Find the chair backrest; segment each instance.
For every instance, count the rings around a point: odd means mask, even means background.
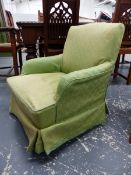
[[[6,27],[14,27],[14,23],[12,15],[10,11],[6,10],[5,11],[5,17]],[[5,42],[10,42],[10,37],[9,33],[6,33],[5,36],[6,40],[5,38]]]
[[[112,22],[116,23],[117,22],[123,23],[125,26],[125,31],[122,43],[122,45],[128,46],[129,45],[130,47],[131,43],[131,0],[117,0],[116,2],[115,13],[114,11]]]
[[[65,43],[63,54],[62,71],[63,72],[68,73],[74,71],[76,71],[82,69],[86,69],[91,67],[96,66],[105,62],[109,62],[114,63],[116,60],[120,47],[124,31],[124,26],[123,24],[103,23],[91,23],[93,24],[88,24],[84,25],[76,26],[71,27],[68,33],[67,39]]]
[[[44,41],[45,47],[49,47],[46,45],[51,44],[62,44],[64,45],[67,35],[70,26],[79,24],[78,23],[79,17],[79,10],[80,0],[43,0],[43,5],[44,23]]]
[[[6,17],[7,27],[14,27],[14,23],[12,15],[10,11],[6,10],[5,11]]]

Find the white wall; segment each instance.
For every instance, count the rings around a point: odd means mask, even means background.
[[[37,14],[38,9],[41,10],[42,10],[42,0],[13,0],[15,1],[7,0],[3,0],[4,4],[6,9],[10,10],[12,13],[16,13],[29,14]]]
[[[3,0],[4,2],[5,9],[10,10],[12,14],[14,19],[14,22],[19,21],[37,21],[38,17],[38,10],[41,10],[42,12],[42,0],[30,0],[32,1],[26,0],[21,0],[23,2],[19,2],[21,1],[19,0],[15,0],[11,2],[10,0]]]

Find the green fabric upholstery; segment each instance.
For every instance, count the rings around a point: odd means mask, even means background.
[[[78,27],[77,26],[72,28],[71,28],[66,41],[64,49],[62,71],[66,73],[82,69],[84,69],[104,63],[106,61],[114,61],[117,55],[117,52],[119,48],[118,39],[118,35],[120,36],[123,29],[122,25],[119,26],[119,32],[117,26],[118,25],[111,26],[113,25],[109,25],[106,23],[98,23],[97,26],[95,23],[88,25],[82,25]],[[120,37],[119,38],[119,43],[121,43],[121,37]]]
[[[11,84],[10,89],[11,87],[12,91],[16,97],[17,103],[19,103],[19,104],[21,108],[34,124],[37,128],[44,128],[51,125],[55,123],[56,116],[55,99],[56,90],[59,82],[64,73],[47,73],[43,74],[37,74],[15,77],[17,78],[11,77],[8,81],[9,85]],[[31,86],[27,86],[28,83]],[[32,115],[28,115],[29,113]],[[48,120],[47,118],[48,115]]]
[[[105,93],[102,92],[106,92],[107,84],[109,80],[109,77],[111,73],[112,64],[107,62],[100,65],[91,68],[73,72],[66,75],[61,78],[57,91],[57,117],[56,121],[61,122],[71,117],[75,117],[78,115],[79,117],[79,113],[80,111],[80,115],[87,112],[90,113],[90,111],[95,113],[96,108],[100,109],[104,105],[105,108],[105,104],[103,100],[105,97]],[[95,103],[95,107],[93,107],[94,105]],[[85,97],[86,94],[86,99]]]
[[[23,75],[27,74],[42,73],[60,72],[62,61],[62,55],[59,55],[55,56],[51,56],[45,59],[46,58],[43,58],[33,59],[27,62],[25,62],[27,63],[23,65],[22,74],[25,74]]]
[[[75,137],[89,129],[97,125],[104,123],[106,119],[107,109],[105,99],[107,89],[110,76],[121,44],[124,28],[122,24],[108,24],[104,23],[99,24],[95,23],[81,26],[71,27],[69,31],[63,54],[44,58],[40,58],[27,61],[23,66],[22,71],[22,75],[8,78],[7,81],[12,92],[10,107],[10,112],[14,114],[19,119],[23,126],[29,140],[28,150],[38,153],[45,152],[48,154],[55,149],[67,141]]]

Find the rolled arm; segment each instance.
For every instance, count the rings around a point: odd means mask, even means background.
[[[22,68],[22,74],[31,74],[44,73],[59,72],[60,72],[61,68],[62,56],[62,54],[54,56],[40,58],[32,59],[28,61],[26,61]]]
[[[87,88],[87,96],[90,90],[87,86],[89,85],[87,84],[92,84],[91,87],[94,83],[94,85],[97,90],[98,86],[101,86],[101,82],[105,83],[103,84],[108,84],[109,78],[112,71],[113,65],[113,63],[111,63],[107,62],[100,65],[90,68],[73,72],[65,75],[62,78],[59,84],[57,89],[56,100],[58,101],[66,95],[67,97],[68,91],[70,94],[70,90],[72,91],[71,89],[75,88],[74,91],[76,88],[76,86],[80,85],[79,87],[84,87],[79,84],[85,84],[85,88],[86,86]],[[82,88],[81,89],[82,91]]]

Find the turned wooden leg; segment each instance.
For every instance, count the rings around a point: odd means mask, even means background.
[[[38,45],[39,47],[39,55],[40,57],[44,57],[44,39],[41,37],[40,37]]]
[[[17,51],[16,44],[15,35],[13,31],[11,31],[10,34],[11,47],[13,59],[13,67],[15,75],[18,75],[19,73],[18,64],[17,55]]]
[[[124,63],[125,54],[122,54],[122,63]]]
[[[128,73],[127,84],[130,84],[131,82],[131,64],[130,62],[129,72]]]
[[[27,46],[26,44],[27,51],[26,60],[33,59],[31,58],[36,58],[37,57],[36,52],[37,51],[36,48],[36,44],[28,44]]]
[[[129,142],[131,145],[131,133],[129,136]]]
[[[120,54],[119,54],[116,61],[115,66],[113,77],[114,78],[116,78],[118,73],[119,66],[120,58]]]
[[[17,50],[14,46],[12,49],[13,62],[13,66],[15,75],[18,75],[19,73],[18,67],[17,54]]]
[[[19,60],[20,72],[21,72],[23,62],[22,61],[22,53],[20,48],[18,52],[19,56]]]

